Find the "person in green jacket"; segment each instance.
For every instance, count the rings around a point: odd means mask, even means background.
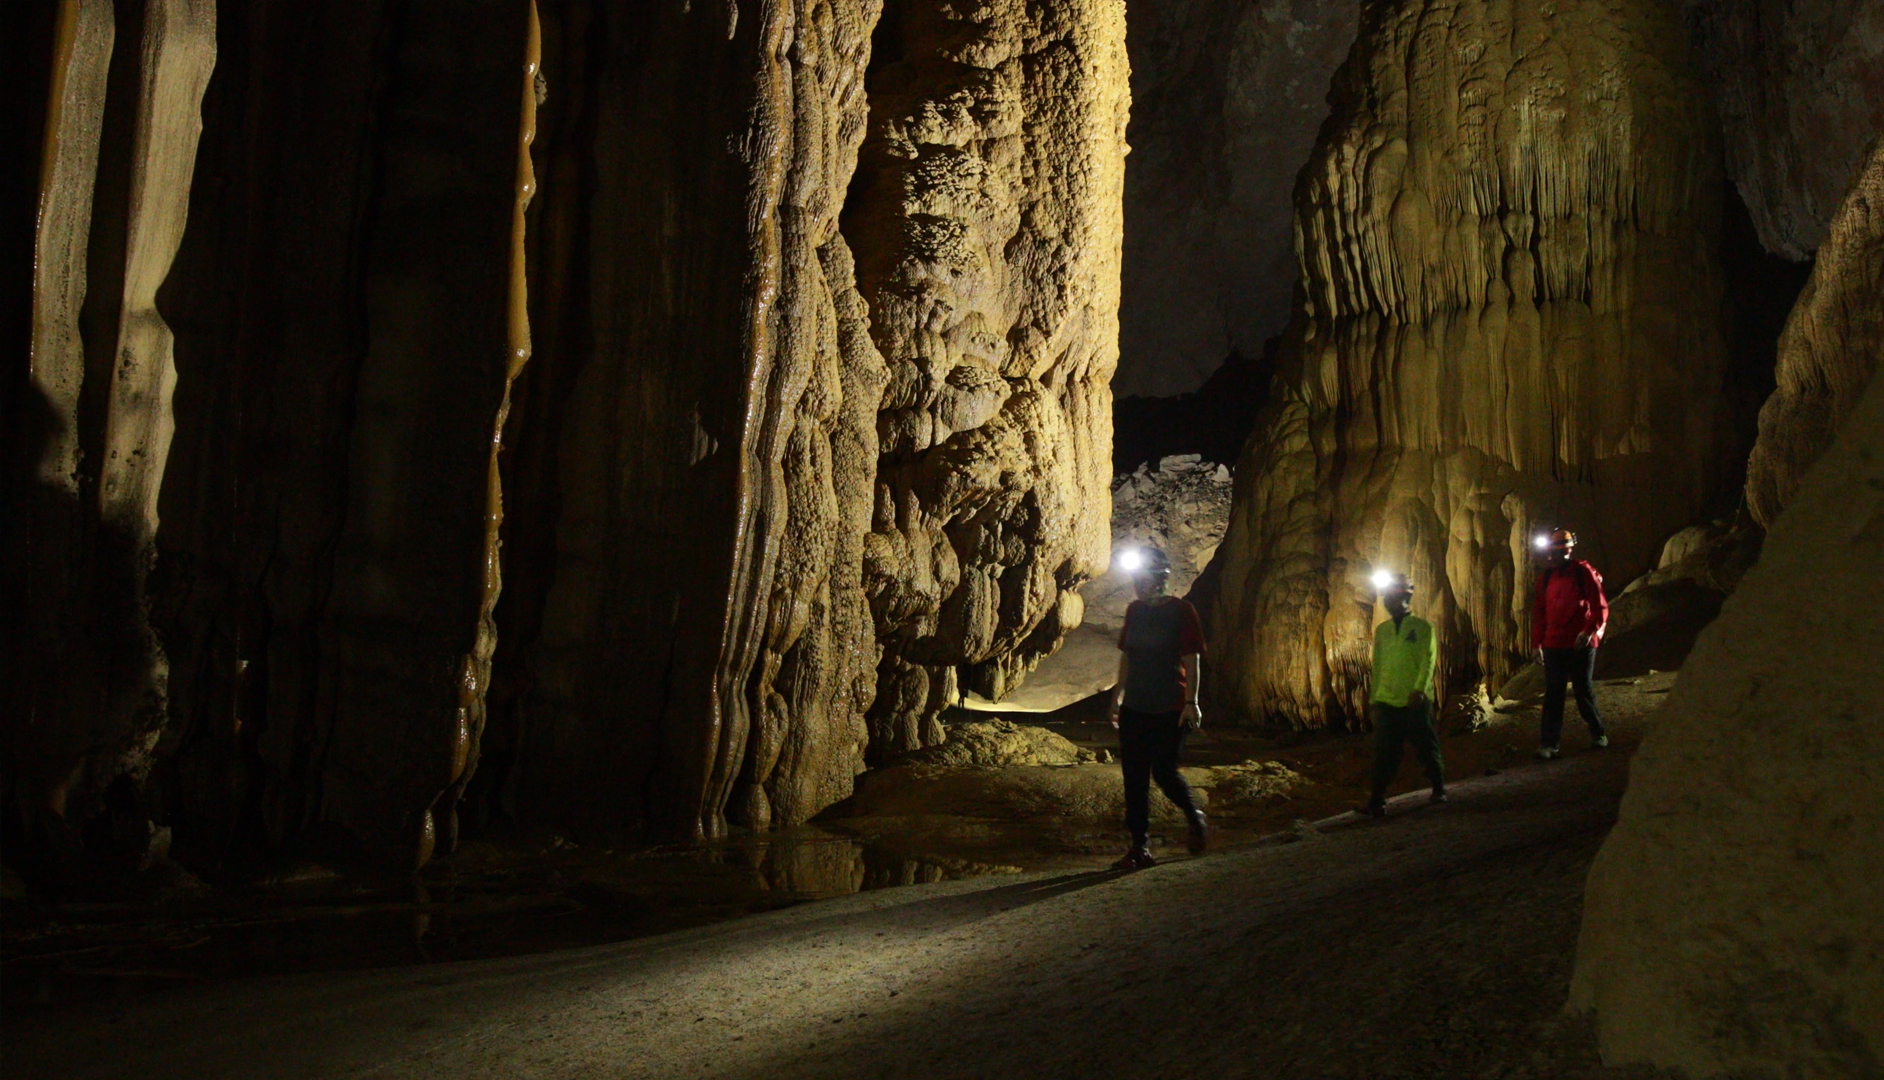
[[[1432,624],[1409,613],[1414,587],[1404,574],[1382,572],[1375,574],[1374,584],[1390,618],[1377,627],[1374,640],[1372,707],[1375,747],[1370,799],[1360,812],[1373,817],[1385,816],[1385,792],[1400,767],[1403,745],[1409,743],[1432,784],[1430,799],[1434,802],[1446,802],[1444,767],[1434,727],[1432,697],[1436,652]]]

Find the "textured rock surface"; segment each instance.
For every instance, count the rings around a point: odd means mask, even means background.
[[[1416,609],[1440,629],[1443,684],[1459,690],[1480,678],[1501,679],[1528,650],[1529,533],[1544,524],[1573,526],[1605,576],[1625,582],[1652,566],[1660,544],[1730,480],[1718,463],[1734,456],[1723,411],[1718,154],[1678,13],[1656,3],[1551,5],[1404,0],[1367,9],[1357,46],[1335,83],[1335,111],[1296,191],[1303,299],[1284,346],[1279,391],[1238,469],[1236,504],[1215,570],[1218,591],[1209,617],[1216,674],[1205,692],[1233,715],[1311,726],[1361,715],[1373,601],[1367,575],[1378,565],[1409,572],[1421,589]]]
[[[887,10],[869,80],[872,124],[843,226],[858,255],[858,284],[870,308],[870,331],[889,370],[876,428],[881,452],[863,572],[884,653],[869,722],[873,754],[896,754],[941,740],[938,714],[965,688],[995,700],[1081,620],[1080,585],[1106,565],[1111,398],[1108,387],[1116,361],[1121,188],[1128,93],[1121,0],[1072,0],[1056,4],[912,0]]]
[[[1214,554],[1227,525],[1231,492],[1231,470],[1193,455],[1174,455],[1114,480],[1112,487],[1112,552],[1150,543],[1167,553],[1173,565],[1168,591],[1183,596]],[[1067,634],[1056,652],[1044,658],[998,704],[971,693],[963,695],[965,708],[1051,712],[1113,686],[1118,666],[1117,642],[1127,607],[1136,596],[1130,575],[1118,566],[1115,557],[1112,565],[1082,587],[1082,623]]]
[[[18,528],[7,531],[8,594],[22,597],[6,660],[5,754],[23,813],[91,813],[98,793],[123,772],[142,779],[164,720],[169,666],[149,620],[149,571],[159,522],[158,497],[172,443],[173,336],[155,305],[184,231],[201,124],[199,107],[216,58],[216,8],[212,0],[159,0],[133,7],[75,0],[60,6],[53,44],[36,246],[29,385],[16,437]]]
[[[1762,556],[1696,647],[1657,725],[1633,760],[1620,818],[1591,870],[1571,1005],[1595,1011],[1606,1061],[1646,1061],[1680,1068],[1692,1076],[1856,1077],[1875,1074],[1884,1055],[1884,923],[1877,918],[1876,872],[1884,862],[1884,838],[1871,824],[1884,814],[1884,731],[1876,707],[1876,641],[1884,626],[1877,598],[1884,580],[1884,386],[1872,385],[1825,457],[1810,471],[1768,535]],[[1884,303],[1873,278],[1869,302]]]
[[[1781,335],[1776,373],[1778,388],[1761,409],[1758,440],[1749,459],[1746,495],[1751,512],[1763,525],[1773,522],[1808,469],[1831,442],[1841,423],[1863,394],[1884,355],[1884,305],[1879,302],[1878,282],[1884,281],[1884,141],[1880,141],[1855,180],[1817,255],[1814,269]]]
[[[913,753],[898,763],[964,767],[986,767],[1070,765],[1097,761],[1094,751],[1082,749],[1063,736],[1044,727],[1017,724],[1005,720],[995,719],[987,721],[974,721],[949,725],[946,742]]]
[[[1165,396],[1195,389],[1234,351],[1253,358],[1288,321],[1296,276],[1290,194],[1325,117],[1330,79],[1355,39],[1359,0],[1151,0],[1131,5],[1130,30],[1134,101],[1126,184],[1126,230],[1119,372],[1113,383],[1115,394]]]
[[[961,683],[997,692],[1079,620],[1078,586],[1104,563],[1127,83],[1122,0],[968,3],[872,0],[778,0],[650,5],[602,0],[523,2],[240,5],[194,37],[222,52],[200,156],[187,151],[208,53],[173,46],[170,18],[214,13],[207,0],[102,6],[78,0],[47,102],[55,102],[31,413],[12,477],[28,498],[97,505],[44,521],[9,567],[82,567],[69,578],[12,573],[9,596],[33,579],[26,707],[7,715],[6,787],[54,815],[76,764],[86,790],[157,764],[156,782],[132,796],[175,827],[177,857],[208,871],[330,837],[406,864],[454,842],[461,793],[475,817],[694,836],[798,822],[848,794],[871,741],[888,753],[939,739],[935,716]],[[166,320],[177,326],[176,439],[169,440]],[[172,661],[166,735],[162,663],[153,623]],[[187,196],[191,226],[166,278]]]
[[[1794,259],[1806,259],[1817,249],[1853,178],[1863,166],[1868,146],[1884,129],[1884,0],[1686,0],[1685,6],[1697,30],[1724,133],[1728,167],[1750,211],[1764,246]]]

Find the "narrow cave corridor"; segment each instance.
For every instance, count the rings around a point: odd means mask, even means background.
[[[1884,925],[1875,905],[1884,721],[1871,699],[1884,474],[1884,0],[34,0],[7,13],[3,267],[14,298],[0,398],[0,901],[6,1076],[1183,1076],[1856,1077],[1884,1075]]]

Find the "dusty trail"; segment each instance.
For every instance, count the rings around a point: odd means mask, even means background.
[[[1626,773],[1626,757],[1594,752],[1460,784],[1444,808],[1404,798],[1384,823],[1338,820],[1312,838],[1179,861],[1126,877],[1104,872],[989,878],[861,894],[677,934],[582,951],[426,968],[261,980],[183,994],[108,1016],[98,1010],[8,1017],[6,1074],[32,1078],[629,1077],[1588,1077],[1632,1075],[1598,1066],[1588,1032],[1557,1015],[1566,996],[1585,870],[1611,823]]]

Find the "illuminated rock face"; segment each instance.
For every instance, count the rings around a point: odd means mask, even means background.
[[[1884,923],[1877,918],[1876,868],[1884,862],[1884,840],[1873,824],[1884,812],[1884,725],[1878,721],[1876,641],[1884,626],[1884,387],[1875,383],[1838,410],[1846,417],[1833,443],[1803,475],[1772,522],[1762,555],[1684,664],[1680,681],[1634,760],[1619,820],[1591,869],[1571,1005],[1595,1011],[1605,1060],[1673,1066],[1692,1076],[1852,1077],[1874,1073],[1884,1054]],[[1815,332],[1813,360],[1834,371],[1875,360],[1884,287],[1875,256],[1884,240],[1876,160],[1834,223],[1787,339]],[[1826,313],[1832,307],[1871,316],[1844,323]]]
[[[1441,630],[1443,679],[1456,690],[1476,677],[1502,678],[1527,650],[1532,530],[1562,524],[1581,534],[1585,554],[1613,581],[1626,582],[1653,565],[1659,546],[1730,480],[1719,465],[1735,455],[1723,416],[1718,156],[1681,20],[1664,6],[1405,1],[1371,7],[1333,93],[1335,110],[1296,190],[1302,302],[1289,331],[1278,390],[1240,464],[1230,526],[1218,557],[1210,622],[1217,703],[1236,715],[1313,726],[1362,713],[1373,601],[1366,577],[1378,565],[1408,572],[1420,588],[1417,608]]]
[[[869,722],[872,750],[885,756],[941,741],[938,715],[962,687],[997,701],[1021,674],[1081,620],[1079,585],[1104,569],[1109,555],[1110,381],[1116,360],[1124,133],[1128,104],[1123,5],[1119,0],[1076,0],[1046,5],[1003,0],[968,9],[950,0],[921,0],[892,7],[876,39],[882,54],[870,73],[871,128],[843,226],[858,256],[858,280],[888,375],[877,423],[879,459],[863,573],[884,654]]]
[[[176,832],[178,857],[205,869],[338,827],[370,855],[408,865],[455,841],[458,812],[681,836],[798,822],[848,794],[868,751],[921,746],[957,680],[996,693],[1078,621],[1077,586],[1104,563],[1126,97],[1122,0],[964,5],[936,0],[878,0],[661,4],[544,0],[537,73],[531,5],[499,0],[421,10],[376,3],[237,6],[217,26],[209,0],[157,0],[133,10],[74,0],[59,69],[35,295],[34,400],[15,490],[47,507],[9,565],[34,648],[8,657],[29,692],[6,718],[7,765],[28,802],[54,818],[128,771]],[[220,47],[201,156],[194,154],[195,107]],[[524,148],[536,123],[536,198]],[[164,318],[178,326],[174,380]],[[871,71],[873,37],[893,52]]]
[[[1880,305],[1878,283],[1884,280],[1884,144],[1879,145],[1856,180],[1817,254],[1815,267],[1781,335],[1776,373],[1778,388],[1761,409],[1758,439],[1748,464],[1747,502],[1756,520],[1769,527],[1863,394],[1884,354],[1884,305]]]
[[[1879,0],[1686,0],[1684,6],[1695,27],[1724,133],[1727,167],[1746,203],[1766,249],[1796,259],[1808,258],[1818,248],[1854,177],[1864,165],[1869,144],[1884,130],[1884,3]]]

